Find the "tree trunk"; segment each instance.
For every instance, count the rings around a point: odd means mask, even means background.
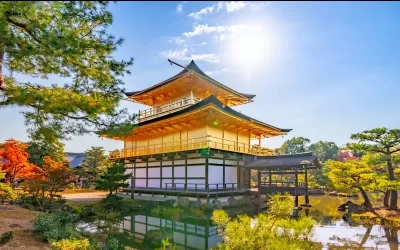
[[[388,207],[392,210],[397,210],[398,208],[397,204],[398,196],[398,191],[396,190],[391,190],[390,199],[390,207]]]
[[[373,226],[369,225],[367,226],[367,230],[362,239],[359,245],[359,249],[362,249],[370,236],[371,230],[372,232],[372,227]]]
[[[398,250],[399,248],[399,243],[397,235],[397,231],[396,229],[384,228],[385,234],[388,242],[389,248],[391,250]]]
[[[389,207],[390,190],[386,190],[384,193],[384,200],[383,202],[385,207]]]
[[[373,209],[372,203],[371,202],[366,192],[363,188],[359,188],[359,190],[360,190],[364,200],[365,206],[368,210],[372,211]]]
[[[395,180],[394,172],[393,167],[391,156],[389,149],[388,147],[387,151],[388,153],[386,154],[388,158],[387,161],[387,165],[389,177],[390,182],[391,181]],[[397,190],[390,190],[390,204],[389,208],[392,210],[397,210],[397,201],[398,197]]]

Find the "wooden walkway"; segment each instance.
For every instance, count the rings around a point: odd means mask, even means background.
[[[178,196],[207,197],[229,196],[232,195],[242,195],[247,193],[249,189],[245,188],[221,189],[208,189],[210,190],[202,189],[190,189],[178,188],[174,189],[156,188],[145,188],[135,187],[133,190],[133,195],[150,194],[153,196],[156,195],[164,195],[164,197],[169,196]],[[132,192],[131,188],[124,188],[122,192],[128,193]]]
[[[296,195],[295,187],[261,187],[260,190],[260,195],[267,195],[275,193],[288,193],[291,195]],[[297,195],[302,196],[306,194],[306,188],[304,187],[298,187],[297,190]],[[258,194],[259,190],[259,188],[253,188],[249,189],[250,194]]]

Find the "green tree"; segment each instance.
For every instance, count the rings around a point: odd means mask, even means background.
[[[333,142],[322,141],[318,141],[318,142],[311,144],[308,150],[314,152],[314,153],[322,163],[328,160],[336,160],[338,159],[339,149],[337,145]]]
[[[65,161],[65,157],[66,155],[64,151],[64,144],[59,141],[60,140],[48,141],[43,140],[38,139],[40,140],[35,140],[28,142],[28,146],[27,151],[29,154],[29,159],[28,157],[29,162],[33,163],[39,167],[43,167],[43,160],[45,156],[48,156],[55,161],[60,162],[61,162]]]
[[[339,191],[346,192],[361,192],[362,196],[364,200],[364,206],[370,210],[374,209],[367,193],[367,191],[373,190],[373,184],[377,176],[375,172],[363,161],[359,160],[352,160],[344,162],[330,160],[326,163],[329,170],[328,176],[334,188]]]
[[[382,154],[385,158],[387,167],[388,177],[389,181],[393,182],[397,182],[397,179],[395,175],[395,171],[392,158],[393,154],[400,151],[400,129],[375,128],[370,130],[363,131],[362,133],[352,134],[351,139],[357,142],[348,144],[348,147],[351,149]],[[390,189],[390,203],[389,205],[390,209],[396,210],[397,208],[398,193],[396,189]]]
[[[96,181],[96,189],[103,190],[109,190],[109,191],[111,195],[113,191],[115,191],[119,188],[124,188],[129,186],[125,181],[129,179],[131,176],[131,174],[125,174],[125,173],[127,169],[124,163],[113,163],[113,165],[106,170],[106,172],[99,176],[99,177]]]
[[[259,213],[254,220],[247,215],[240,215],[234,219],[230,218],[224,210],[214,210],[212,219],[223,239],[223,243],[218,244],[218,249],[271,249],[321,249],[312,241],[313,229],[316,222],[310,217],[301,217],[296,220],[289,217],[291,211],[293,207],[293,201],[290,195],[276,195],[269,198],[267,213]]]
[[[82,162],[81,165],[87,174],[89,178],[89,181],[94,181],[97,177],[98,175],[102,173],[109,167],[111,163],[109,160],[103,147],[91,147],[89,150],[85,151],[85,158]]]
[[[119,101],[123,99],[121,77],[126,73],[130,73],[127,69],[134,60],[118,61],[112,55],[124,41],[108,33],[107,29],[112,23],[112,15],[107,9],[108,1],[19,1],[15,2],[7,1],[1,1],[0,9],[0,91],[3,96],[0,106],[17,106],[29,108],[23,113],[28,126],[28,130],[33,136],[40,135],[49,140],[56,138],[68,138],[73,135],[78,135],[111,127],[117,124],[122,120],[131,118],[125,109],[119,110],[118,105]],[[45,85],[42,80],[50,76],[63,77],[68,79],[67,84],[56,82],[51,85]],[[5,68],[10,73],[18,73],[34,77],[32,82],[22,82],[10,75],[5,75]]]
[[[374,184],[374,191],[380,192],[384,193],[384,197],[383,202],[385,207],[389,207],[390,189],[394,189],[398,190],[400,187],[400,183],[398,180],[400,173],[400,168],[395,168],[394,173],[397,178],[395,181],[390,181],[388,176],[387,167],[386,156],[382,154],[376,153],[366,153],[360,158],[364,161],[377,173],[378,177]],[[400,155],[392,155],[392,161],[394,166],[398,166],[400,162]]]
[[[291,154],[307,152],[309,147],[310,141],[309,139],[302,137],[295,137],[293,138],[288,140],[284,142],[280,150],[281,153],[286,154]]]
[[[326,187],[330,186],[330,181],[328,177],[329,170],[326,165],[325,163],[323,164],[321,169],[316,169],[314,174],[313,172],[313,174],[315,177],[315,181],[317,185],[318,186],[326,188]]]

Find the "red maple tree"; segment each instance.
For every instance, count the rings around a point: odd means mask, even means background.
[[[354,154],[348,151],[340,151],[338,157],[339,161],[343,162],[351,160],[359,160],[360,158],[353,155]]]
[[[12,183],[17,180],[25,179],[30,177],[36,173],[39,168],[35,165],[29,162],[28,159],[29,155],[26,151],[28,145],[24,143],[17,141],[13,139],[8,139],[4,143],[0,145],[0,168],[7,173],[9,181]]]

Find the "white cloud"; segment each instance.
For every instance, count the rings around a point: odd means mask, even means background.
[[[214,6],[216,5],[214,5],[204,8],[197,12],[193,12],[188,15],[188,16],[193,18],[197,20],[201,19],[202,14],[203,15],[206,15],[212,13],[214,9]]]
[[[232,2],[228,2],[224,3],[226,4],[226,9],[228,13],[231,12],[237,11],[244,8],[245,6],[246,8],[246,3],[242,1],[230,1]]]
[[[183,4],[178,4],[176,10],[176,12],[181,13],[183,12]]]
[[[191,45],[195,47],[205,46],[208,44],[206,42],[202,42],[200,43]]]
[[[208,34],[216,32],[217,33],[229,32],[233,33],[247,26],[244,24],[235,25],[227,26],[221,26],[223,25],[217,26],[208,26],[207,24],[205,25],[201,25],[195,26],[193,31],[183,33],[182,35],[188,38],[204,34]]]
[[[221,10],[222,8],[223,10],[224,2],[218,2],[217,5],[217,12]]]
[[[224,68],[224,69],[212,71],[205,71],[204,73],[210,76],[213,75],[217,75],[224,72],[228,72],[228,69]]]
[[[161,56],[172,59],[185,60],[192,60],[203,61],[211,63],[216,63],[220,62],[220,60],[217,55],[213,54],[196,54],[188,55],[188,48],[185,48],[181,50],[170,50],[161,52]]]
[[[200,61],[205,61],[211,63],[216,63],[220,62],[220,60],[217,55],[213,54],[193,54],[190,58],[190,59]]]
[[[181,38],[183,37],[177,36],[179,37],[173,37],[168,40],[170,43],[175,43],[180,45],[181,44],[185,43],[185,39]]]

